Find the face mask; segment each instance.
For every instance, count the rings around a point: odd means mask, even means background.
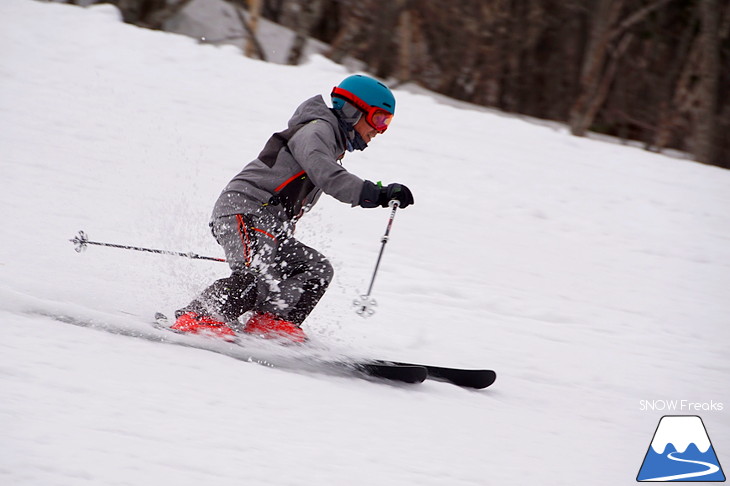
[[[355,150],[364,150],[367,146],[367,144],[361,136],[354,129],[354,124],[349,121],[353,119],[355,123],[359,120],[360,114],[355,108],[345,103],[345,109],[352,109],[354,112],[348,120],[347,113],[345,113],[341,110],[332,110],[337,116],[340,128],[346,133],[346,147],[348,152],[352,152]]]
[[[352,141],[348,140],[348,150],[351,152],[355,150],[363,151],[368,145],[361,136],[358,132],[353,130],[354,136]],[[352,149],[349,148],[352,147]]]

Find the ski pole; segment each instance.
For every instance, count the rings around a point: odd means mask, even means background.
[[[80,231],[74,238],[70,240],[75,246],[75,251],[80,253],[86,249],[88,245],[93,245],[147,252],[170,255],[180,256],[193,259],[208,260],[222,262],[226,262],[226,259],[198,255],[191,252],[185,253],[166,250],[153,249],[133,246],[109,243],[90,241],[84,231]]]
[[[389,239],[389,234],[393,223],[397,208],[400,206],[400,202],[394,199],[389,202],[389,205],[392,209],[388,221],[385,233],[381,239],[381,246],[374,270],[367,293],[354,300],[353,304],[356,308],[356,313],[363,317],[368,317],[374,315],[377,303],[371,295],[375,280],[381,261],[384,252],[385,246]]]

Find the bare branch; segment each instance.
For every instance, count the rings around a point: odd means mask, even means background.
[[[673,0],[656,0],[655,2],[640,9],[627,17],[617,26],[612,30],[607,39],[611,41],[641,21],[654,11],[662,7]]]
[[[252,27],[249,23],[244,14],[243,13],[243,8],[236,4],[232,4],[241,24],[247,33],[248,34],[248,38],[253,45],[258,56],[262,61],[267,61],[267,59],[263,48],[259,42],[257,37]]]

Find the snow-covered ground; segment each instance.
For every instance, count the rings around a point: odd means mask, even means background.
[[[416,205],[398,212],[375,288],[379,311],[367,321],[353,314],[351,300],[367,288],[389,211],[351,208],[327,197],[299,223],[298,237],[328,255],[337,270],[333,286],[305,325],[314,342],[337,352],[455,366],[496,368],[500,377],[492,388],[473,392],[438,382],[410,386],[266,368],[207,351],[167,345],[63,323],[52,316],[64,316],[134,332],[157,310],[171,311],[228,270],[224,264],[96,247],[77,255],[68,241],[81,228],[95,240],[223,256],[206,228],[209,213],[220,190],[309,95],[327,92],[348,73],[320,56],[297,68],[246,60],[236,48],[201,45],[188,37],[125,26],[112,6],[84,8],[19,0],[0,1],[0,347],[0,483],[10,485],[267,484],[276,485],[632,485],[661,415],[701,414],[721,463],[730,463],[729,371],[730,259],[730,172],[610,143],[572,137],[565,131],[503,115],[452,107],[422,95],[397,90],[398,110],[390,130],[363,153],[347,154],[345,167],[366,179],[406,183],[415,193]],[[671,411],[647,410],[645,400],[684,400],[701,405]],[[724,410],[701,410],[719,402]]]

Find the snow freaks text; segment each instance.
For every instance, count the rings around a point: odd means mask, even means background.
[[[688,400],[670,400],[660,399],[658,400],[640,400],[639,405],[640,411],[696,412],[705,411],[723,411],[725,405],[721,402],[716,402],[712,400],[708,402],[696,402]]]

